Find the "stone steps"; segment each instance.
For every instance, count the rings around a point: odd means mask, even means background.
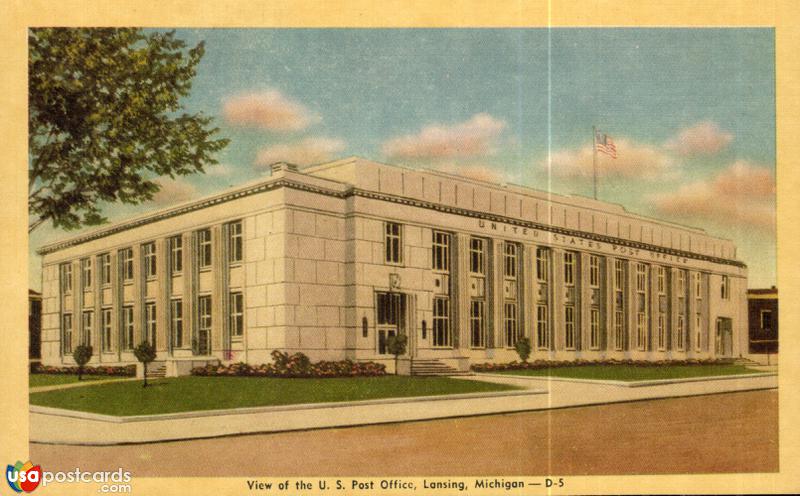
[[[432,359],[421,359],[412,361],[411,368],[411,376],[460,376],[471,375],[471,372],[467,371],[462,371],[452,367],[438,360]]]

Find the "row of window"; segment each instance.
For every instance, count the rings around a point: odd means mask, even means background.
[[[226,224],[228,251],[228,259],[230,263],[240,263],[243,259],[243,233],[241,220]],[[211,230],[207,228],[196,231],[196,244],[198,265],[201,270],[212,266],[212,253]],[[169,255],[170,269],[173,274],[181,273],[183,269],[183,235],[176,235],[167,239]],[[143,265],[143,273],[146,279],[156,278],[157,274],[157,258],[155,242],[148,242],[141,245]],[[119,270],[123,281],[132,281],[134,277],[133,248],[128,247],[118,250]],[[100,271],[100,284],[105,285],[111,285],[111,255],[106,252],[95,257]],[[81,286],[84,290],[91,289],[93,285],[93,258],[88,257],[80,260],[81,278]],[[61,290],[63,294],[70,293],[73,287],[72,263],[65,263],[60,265],[60,278]]]
[[[191,344],[186,335],[184,327],[184,300],[178,298],[170,300],[169,311],[169,323],[172,339],[171,348],[186,348]],[[243,293],[232,291],[229,295],[229,330],[232,338],[239,338],[244,334],[244,308]],[[134,347],[134,307],[130,305],[123,305],[119,315],[119,343],[121,351],[131,351]],[[207,346],[212,324],[212,303],[210,295],[201,295],[197,300],[198,341],[206,340],[197,346]],[[144,311],[143,338],[155,347],[158,327],[157,308],[156,302],[145,302]],[[113,352],[112,328],[113,309],[102,307],[100,324],[101,348],[103,352]],[[73,352],[73,318],[71,313],[63,313],[61,327],[62,337],[62,350],[65,355]],[[93,310],[84,310],[82,314],[79,343],[89,345],[93,343],[92,337],[95,327]],[[200,348],[200,353],[206,353],[210,350]]]

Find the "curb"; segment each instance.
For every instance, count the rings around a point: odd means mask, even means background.
[[[538,376],[490,373],[475,373],[475,376],[482,377],[509,377],[509,378],[549,382],[554,381],[560,382],[583,383],[598,385],[604,385],[633,388],[639,387],[665,385],[696,382],[709,382],[725,380],[731,380],[755,378],[773,376],[777,376],[777,372],[767,372],[765,373],[728,375],[724,376],[711,376],[684,378],[652,380],[636,381],[622,381],[590,379],[569,378],[550,376]]]

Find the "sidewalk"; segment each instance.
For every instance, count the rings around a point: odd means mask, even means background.
[[[550,409],[652,399],[778,388],[777,375],[724,378],[636,387],[626,387],[610,383],[597,382],[591,383],[556,379],[483,375],[457,378],[516,385],[526,389],[518,391],[447,396],[390,399],[330,404],[295,405],[134,417],[115,417],[34,406],[30,407],[30,442],[62,444],[97,445],[130,444],[236,435],[376,424]]]
[[[81,387],[95,385],[113,382],[121,382],[126,381],[141,380],[134,377],[129,377],[127,378],[106,379],[94,380],[86,380],[74,383],[60,384],[47,386],[29,387],[29,393],[33,393],[44,392],[63,389],[69,389],[77,387]]]

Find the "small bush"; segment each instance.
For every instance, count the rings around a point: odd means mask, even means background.
[[[613,359],[599,360],[585,360],[579,359],[572,361],[562,361],[536,360],[529,362],[490,363],[474,364],[471,365],[471,370],[477,372],[488,372],[508,370],[521,370],[528,369],[533,370],[564,367],[591,366],[620,365],[644,367],[684,366],[705,365],[728,365],[732,363],[733,359],[697,359],[675,360],[659,360],[655,361],[635,360],[626,359],[622,360]]]
[[[374,362],[354,362],[349,360],[337,361],[320,361],[312,364],[307,356],[302,353],[290,354],[276,350],[272,352],[273,364],[252,365],[242,362],[233,363],[228,365],[216,365],[210,364],[203,367],[197,367],[191,370],[191,374],[197,376],[244,376],[290,378],[323,378],[346,377],[370,377],[386,375],[385,366]]]
[[[78,373],[78,381],[82,380],[82,376],[84,372],[84,367],[90,360],[93,354],[93,347],[86,345],[80,345],[75,348],[73,354],[73,358],[77,365]]]
[[[136,365],[116,366],[85,366],[82,372],[86,375],[117,376],[122,376],[131,377],[136,375]],[[72,366],[66,366],[62,367],[56,366],[47,366],[40,364],[36,364],[31,369],[31,373],[38,374],[73,375],[78,373],[78,367]]]
[[[515,345],[515,350],[523,363],[527,362],[531,352],[531,345],[530,340],[526,337],[518,339]]]

